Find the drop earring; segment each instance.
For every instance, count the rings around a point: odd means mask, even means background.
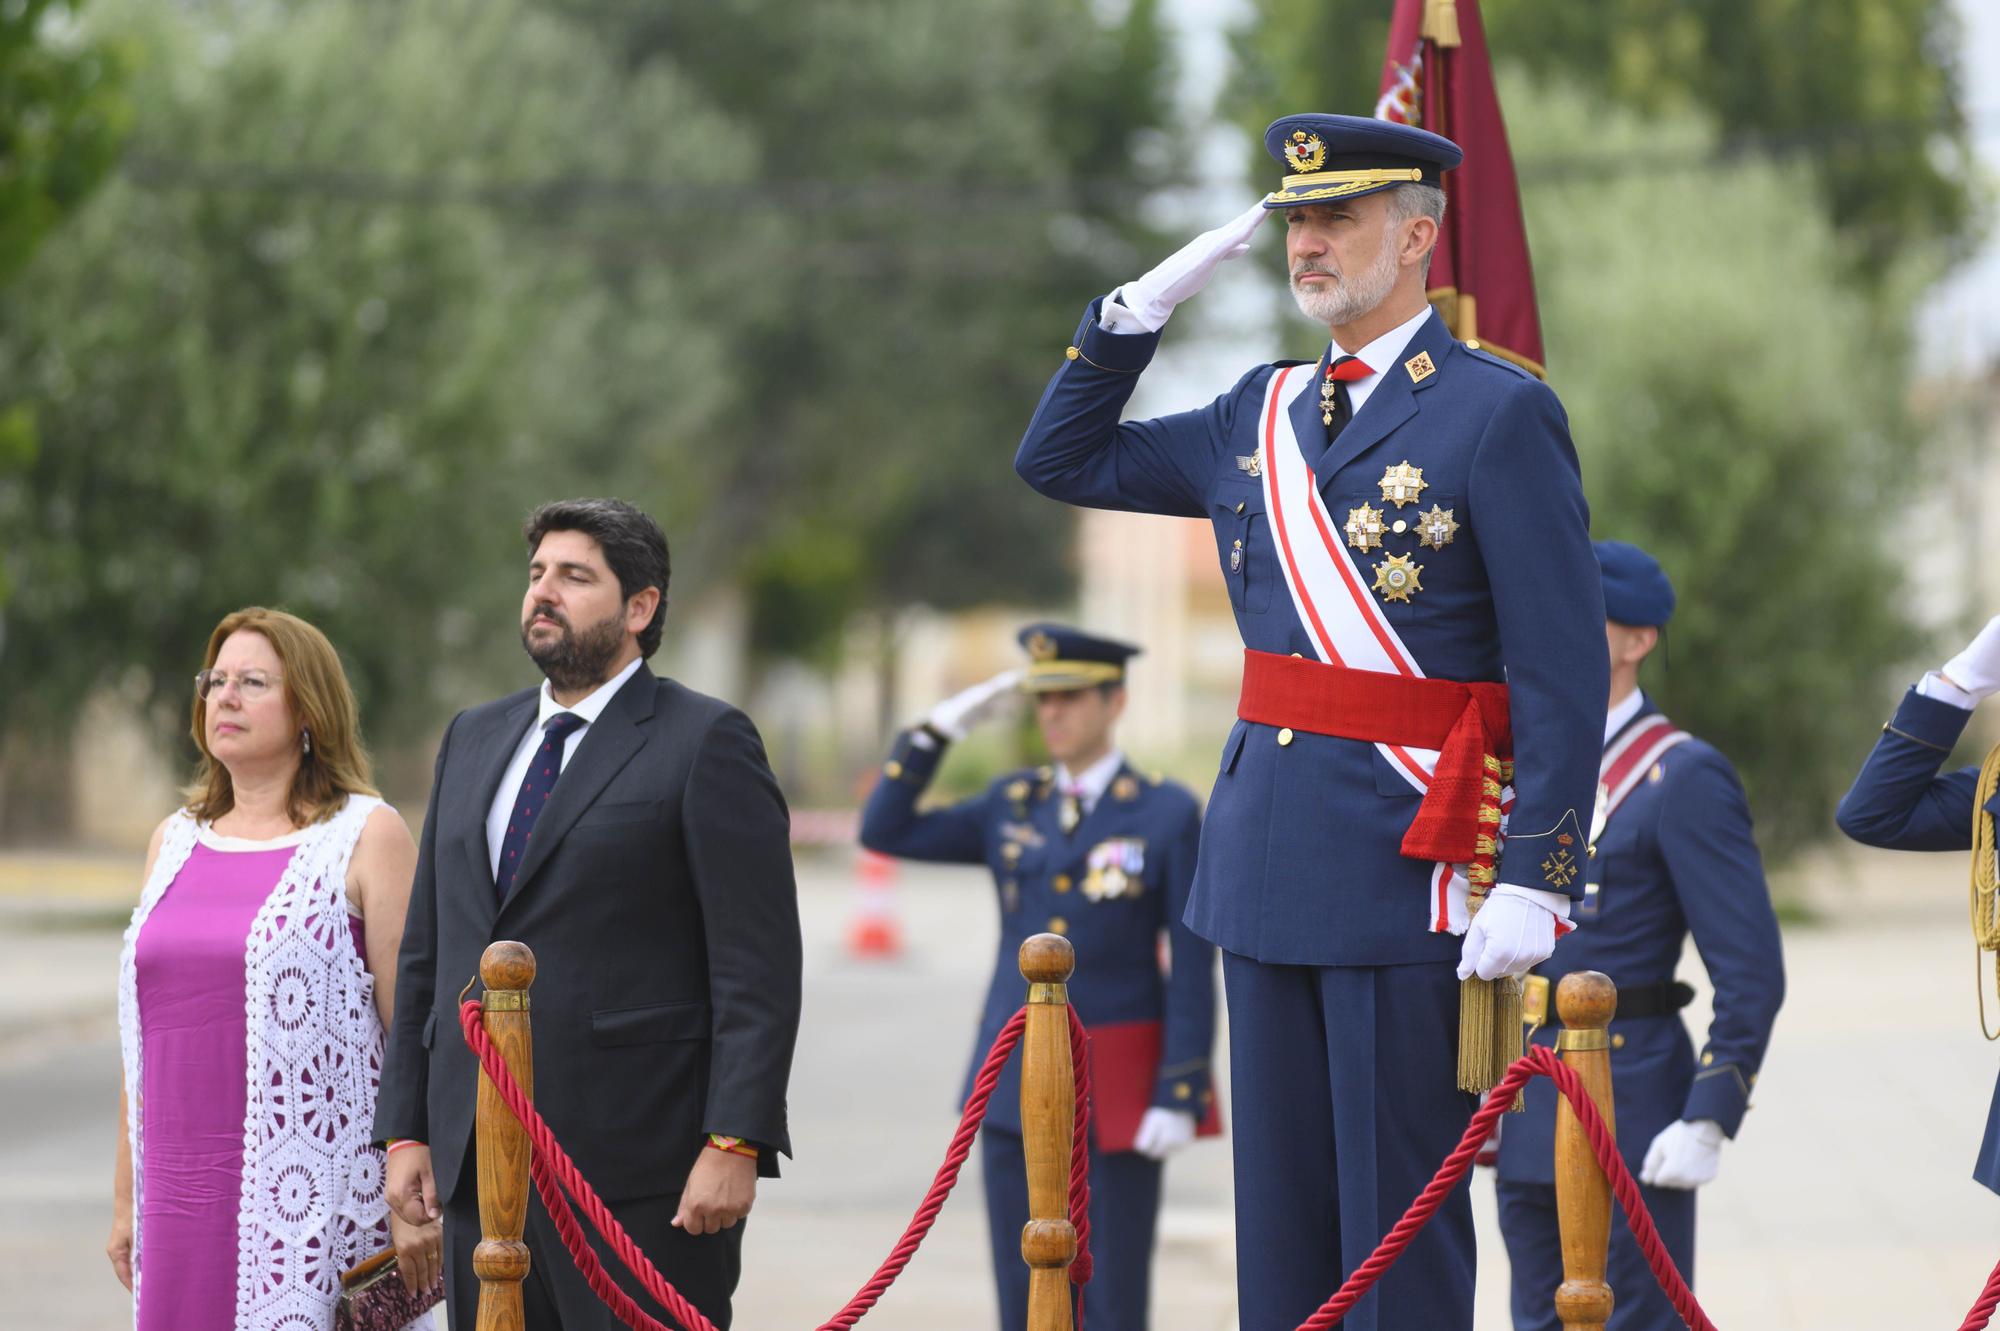
[[[309,756],[312,751],[312,746],[309,730],[302,730],[302,753]]]

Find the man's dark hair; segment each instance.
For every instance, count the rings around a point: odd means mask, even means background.
[[[651,658],[662,640],[671,568],[668,542],[661,528],[649,515],[628,502],[613,498],[559,500],[541,506],[530,514],[524,526],[524,536],[531,556],[549,532],[572,531],[588,535],[600,545],[610,568],[619,581],[622,596],[628,601],[649,586],[660,589],[660,602],[651,620],[637,639],[643,657]]]

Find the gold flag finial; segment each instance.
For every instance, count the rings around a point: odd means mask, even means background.
[[[1456,48],[1462,43],[1455,0],[1426,0],[1420,30],[1420,36],[1435,43],[1439,48]]]

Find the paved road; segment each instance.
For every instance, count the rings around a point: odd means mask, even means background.
[[[1753,1113],[1704,1199],[1698,1289],[1723,1326],[1777,1328],[1955,1327],[2000,1249],[2000,1201],[1968,1182],[1997,1060],[1977,1033],[1958,859],[1861,855],[1835,861],[1817,877],[1825,924],[1787,932],[1791,992]],[[738,1325],[756,1331],[815,1326],[843,1303],[893,1243],[941,1157],[995,934],[978,875],[939,869],[906,873],[898,892],[909,945],[902,961],[869,965],[847,959],[839,942],[848,905],[845,871],[839,863],[807,865],[802,873],[810,1005],[792,1095],[800,1164],[765,1189],[751,1228]],[[65,927],[29,894],[0,911],[0,1326],[102,1331],[129,1325],[125,1302],[102,1258],[117,1058],[107,1015],[116,936],[88,911]],[[1208,1142],[1171,1165],[1155,1300],[1160,1331],[1226,1331],[1234,1326],[1228,1149]],[[912,1268],[864,1325],[883,1331],[934,1331],[989,1326],[986,1248],[976,1175],[969,1175]],[[1480,1328],[1505,1327],[1506,1275],[1485,1180],[1474,1188],[1482,1225]]]

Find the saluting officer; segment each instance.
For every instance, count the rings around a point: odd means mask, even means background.
[[[1298,1326],[1360,1264],[1458,1141],[1475,1102],[1459,1085],[1460,980],[1517,975],[1548,957],[1578,897],[1608,682],[1598,573],[1575,454],[1556,395],[1527,371],[1456,340],[1427,302],[1425,278],[1446,202],[1440,179],[1463,157],[1455,143],[1419,129],[1358,117],[1299,114],[1270,125],[1265,146],[1287,172],[1281,189],[1142,277],[1091,303],[1020,444],[1015,468],[1041,494],[1076,505],[1209,519],[1246,656],[1241,697],[1209,805],[1187,923],[1222,949],[1232,1054],[1239,1318],[1256,1331]],[[1318,364],[1258,364],[1207,407],[1151,420],[1119,419],[1175,305],[1198,291],[1271,212],[1282,215],[1294,299],[1331,337]],[[1459,1189],[1345,1324],[1350,1331],[1470,1325],[1475,1261],[1469,1192]]]
[[[1148,1324],[1148,1285],[1164,1160],[1199,1136],[1220,1131],[1209,1077],[1214,1021],[1214,949],[1181,923],[1199,845],[1200,805],[1185,787],[1135,772],[1115,745],[1114,729],[1126,705],[1125,666],[1138,647],[1041,622],[1019,634],[1031,663],[947,699],[919,726],[901,734],[863,813],[859,839],[870,850],[911,859],[988,865],[998,890],[1001,925],[994,970],[965,1087],[1023,998],[1017,951],[1025,938],[1045,931],[1067,936],[1078,959],[1068,998],[1091,1037],[1093,1093],[1090,1216],[1095,1273],[1085,1293],[1091,1328],[1139,1331]],[[1019,1108],[1018,1052],[995,1089],[982,1132],[982,1162],[1002,1331],[1020,1331],[1026,1325],[1028,1274],[1019,1245],[1029,1214]],[[919,813],[917,805],[948,747],[1018,686],[1030,695],[1052,765],[1004,776],[977,798]]]
[[[1780,936],[1743,789],[1731,764],[1716,749],[1676,727],[1638,687],[1639,670],[1673,613],[1675,592],[1657,560],[1631,544],[1603,540],[1595,545],[1602,568],[1611,686],[1584,899],[1573,914],[1580,927],[1535,974],[1550,989],[1572,970],[1600,970],[1619,986],[1611,1055],[1618,1141],[1675,1264],[1692,1281],[1697,1187],[1716,1177],[1722,1142],[1740,1128],[1784,991]],[[1515,1331],[1561,1331],[1552,1297],[1563,1276],[1553,1177],[1554,1088],[1539,1078],[1528,1088],[1526,1113],[1504,1118],[1498,1161],[1498,1207],[1512,1271],[1512,1308]],[[1683,1324],[1653,1278],[1621,1213],[1614,1220],[1607,1277],[1616,1294],[1611,1331],[1669,1331]],[[1691,933],[1714,987],[1713,1014],[1699,1060],[1678,1014],[1695,992],[1672,974]],[[1554,1045],[1554,1025],[1537,1032],[1536,1043]]]
[[[1974,923],[1987,935],[1978,939],[1983,950],[1993,950],[1992,925],[2000,879],[1996,824],[2000,824],[2000,747],[1992,751],[1983,766],[1939,772],[1979,703],[2000,691],[2000,616],[1995,616],[1964,650],[1938,670],[1926,674],[1909,692],[1879,738],[1838,810],[1838,825],[1850,838],[1868,845],[1903,850],[1972,850],[1979,905]],[[2000,1193],[2000,1084],[1995,1093],[1973,1178],[1984,1187]]]

